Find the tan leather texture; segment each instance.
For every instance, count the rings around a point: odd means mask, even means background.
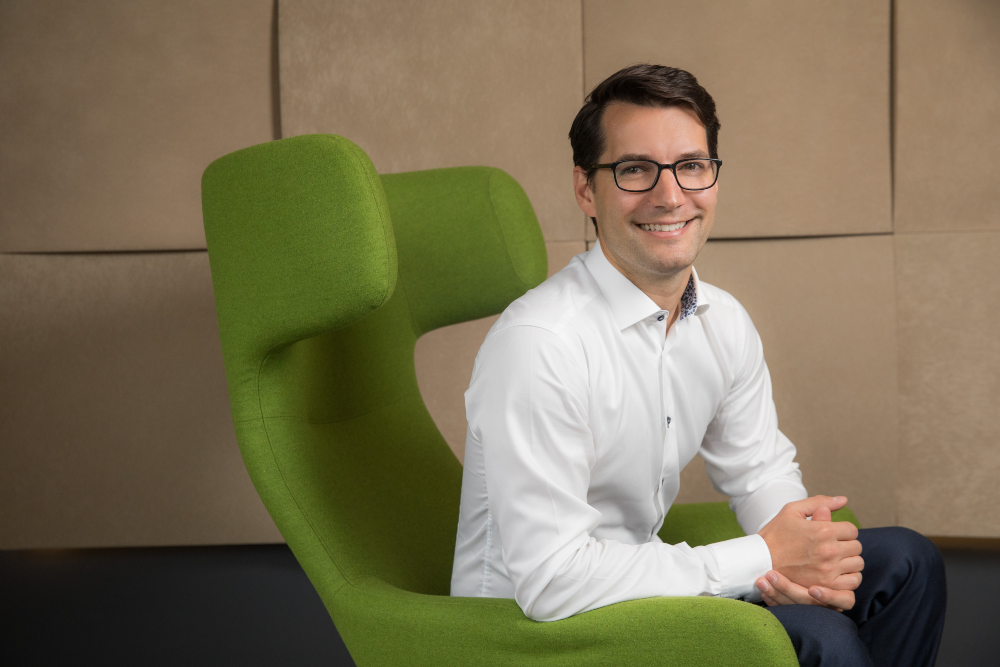
[[[889,0],[849,0],[832,3],[806,3],[783,0],[756,2],[686,2],[651,0],[584,0],[584,59],[587,91],[621,67],[643,61],[691,70],[716,101],[721,125],[719,151],[724,162],[720,176],[720,200],[713,238],[793,236],[887,232],[891,230]]]
[[[579,0],[519,1],[501,3],[448,0],[429,2],[291,0],[281,3],[280,42],[282,121],[284,137],[318,132],[340,134],[358,144],[371,157],[380,174],[465,165],[497,166],[521,182],[532,202],[547,242],[584,240],[583,220],[572,192],[572,156],[568,139],[569,127],[582,102],[581,14]]]
[[[892,237],[886,235],[835,238],[729,241],[710,241],[696,263],[701,278],[733,294],[748,311],[761,336],[773,386],[780,428],[798,448],[803,480],[810,494],[845,495],[865,527],[896,524],[896,467],[898,428],[896,325]]]
[[[933,535],[977,538],[1000,537],[1000,522],[987,510],[998,501],[995,408],[1000,397],[1000,348],[993,333],[999,320],[1000,146],[1000,5],[990,0],[701,3],[649,0],[443,0],[432,2],[281,0],[152,3],[39,0],[0,4],[0,253],[99,251],[91,255],[0,255],[0,548],[236,543],[281,541],[243,468],[233,436],[205,253],[170,250],[204,248],[199,177],[211,160],[283,134],[339,133],[362,145],[383,173],[481,163],[506,169],[526,188],[546,236],[551,274],[594,241],[593,230],[574,202],[568,129],[588,89],[623,65],[647,61],[689,68],[716,98],[722,123],[720,201],[713,237],[696,264],[703,278],[740,298],[761,332],[782,428],[796,445],[809,492],[846,495],[866,527],[899,523]],[[493,317],[431,332],[418,341],[414,362],[427,407],[460,460],[465,442],[464,399],[474,359]],[[683,473],[679,502],[718,500],[697,458]]]
[[[0,468],[0,548],[9,549],[281,542],[281,537],[254,490],[239,453],[230,414],[206,252],[70,255],[0,255],[0,431],[4,463]]]
[[[997,129],[1000,114],[1000,4],[992,0],[955,0],[945,3],[928,0],[911,0],[896,3],[897,66],[895,117],[895,198],[896,228],[898,232],[1000,230],[1000,133]]]
[[[1000,537],[1000,518],[995,511],[1000,475],[1000,424],[996,418],[1000,394],[1000,336],[996,335],[1000,315],[1000,231],[896,235],[895,239],[898,287],[900,396],[899,523],[933,536]]]
[[[0,202],[0,252],[204,249],[200,194],[200,174],[211,161],[234,150],[276,138],[273,97],[272,0],[181,0],[161,3],[120,0],[81,3],[62,0],[0,3]]]

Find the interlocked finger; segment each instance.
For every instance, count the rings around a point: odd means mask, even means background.
[[[772,570],[764,577],[757,580],[758,587],[761,591],[763,600],[770,606],[774,606],[790,604],[803,604],[825,606],[838,611],[853,608],[855,601],[854,593],[850,590],[834,590],[824,587],[814,586],[808,589],[792,582],[778,572]]]
[[[842,573],[861,572],[864,568],[864,561],[862,557],[858,556],[853,556],[851,557],[843,558],[840,562],[839,568]]]
[[[862,576],[860,572],[855,572],[841,575],[836,578],[831,586],[832,589],[837,590],[856,590],[860,585],[862,580]]]
[[[844,521],[839,521],[830,523],[835,538],[842,541],[856,541],[859,533],[857,527],[852,523]]]

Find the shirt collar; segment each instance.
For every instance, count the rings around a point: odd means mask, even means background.
[[[599,242],[595,242],[593,247],[586,253],[584,264],[593,277],[609,306],[619,329],[623,330],[644,319],[662,312],[662,309],[609,262],[600,246]],[[681,312],[679,319],[682,320],[691,315],[703,313],[707,305],[696,270],[692,266],[692,273],[680,303]]]

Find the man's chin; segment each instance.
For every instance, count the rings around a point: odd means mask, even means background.
[[[669,278],[687,271],[694,263],[694,257],[674,257],[648,256],[635,263],[641,266],[646,273],[658,276],[662,278]]]
[[[698,255],[697,249],[689,248],[659,248],[646,248],[642,258],[642,263],[652,272],[663,275],[672,275],[686,270],[692,266]],[[670,252],[662,252],[667,249]]]

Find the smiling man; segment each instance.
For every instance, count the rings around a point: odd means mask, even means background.
[[[712,229],[719,189],[718,122],[713,99],[688,72],[663,66],[635,65],[614,74],[595,88],[572,125],[575,195],[582,210],[594,221],[600,241],[554,276],[510,305],[490,331],[479,353],[466,399],[468,424],[461,506],[452,583],[452,595],[514,598],[528,617],[549,622],[620,601],[657,596],[722,596],[767,604],[787,630],[803,664],[933,664],[943,622],[943,569],[935,547],[911,530],[888,528],[859,531],[847,522],[830,522],[831,512],[845,505],[844,497],[806,496],[792,443],[779,431],[761,341],[746,311],[728,293],[700,281],[693,266]],[[701,547],[663,544],[656,534],[678,492],[680,471],[699,453],[716,488],[726,494],[747,536]]]

